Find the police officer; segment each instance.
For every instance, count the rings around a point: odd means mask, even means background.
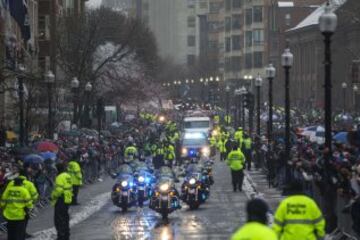
[[[254,199],[249,201],[248,202],[246,207],[247,217],[247,223],[234,234],[231,238],[231,240],[277,240],[276,234],[271,228],[267,226],[267,214],[269,210],[268,206],[263,200],[259,199]]]
[[[225,160],[226,156],[226,146],[227,140],[225,136],[222,136],[218,142],[218,147],[220,154],[220,160],[223,161]]]
[[[125,160],[129,161],[129,162],[133,160],[138,153],[138,150],[137,149],[132,142],[130,142],[125,150],[124,155]]]
[[[246,160],[246,165],[248,170],[251,170],[252,154],[252,141],[249,135],[245,134],[244,133],[243,144],[243,152],[245,156]]]
[[[284,199],[280,204],[275,214],[273,228],[277,234],[280,240],[297,240],[302,239],[315,240],[324,238],[325,234],[325,221],[321,211],[314,200],[304,194],[303,189],[302,182],[298,180],[293,180],[289,185],[288,192],[290,196]]]
[[[38,192],[35,186],[32,182],[27,179],[26,175],[27,175],[25,170],[23,169],[19,169],[19,177],[22,181],[22,186],[27,189],[30,194],[31,200],[32,200],[32,204],[35,205],[37,200],[38,200],[39,196]],[[26,232],[26,230],[30,216],[29,217],[29,212],[26,212],[25,219],[25,230]],[[11,180],[7,186],[7,187],[11,187],[14,186],[14,180]],[[27,238],[31,238],[33,236],[25,232],[25,237]]]
[[[7,187],[2,196],[1,201],[1,206],[3,209],[3,214],[7,222],[8,240],[25,240],[26,223],[25,219],[28,211],[30,211],[33,207],[33,202],[31,196],[29,192],[23,185],[23,178],[18,177],[14,180],[12,185]]]
[[[83,183],[83,180],[82,173],[80,165],[77,160],[78,158],[73,157],[73,161],[72,159],[68,164],[67,171],[71,177],[71,180],[73,188],[73,196],[71,205],[79,205],[78,200],[78,196],[79,190]]]
[[[72,201],[72,194],[73,196],[72,187],[71,177],[66,171],[66,166],[61,163],[56,165],[58,172],[58,174],[55,180],[54,188],[51,194],[51,204],[55,206],[54,218],[54,222],[57,233],[57,240],[69,240],[70,236],[69,215],[69,206]]]
[[[159,143],[159,144],[155,152],[155,155],[153,159],[153,164],[155,169],[159,169],[163,166],[165,165],[164,162],[165,151],[162,143]]]
[[[239,191],[242,191],[242,187],[244,175],[243,170],[245,162],[245,158],[244,155],[238,147],[238,145],[234,144],[233,149],[228,155],[227,158],[227,163],[231,170],[232,181],[234,193],[235,192],[239,189]]]
[[[242,127],[238,127],[237,131],[234,134],[234,138],[237,142],[239,146],[240,150],[242,148],[243,140],[243,131]]]
[[[165,159],[169,161],[168,162],[169,167],[172,167],[173,165],[174,159],[175,161],[175,149],[173,145],[169,142],[167,142],[164,149]]]

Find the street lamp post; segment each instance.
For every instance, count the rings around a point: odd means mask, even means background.
[[[324,78],[324,85],[325,91],[324,95],[325,111],[325,148],[327,152],[324,157],[325,159],[325,168],[329,173],[331,170],[331,162],[330,164],[332,153],[332,111],[331,90],[332,86],[331,79],[331,37],[335,31],[337,26],[337,16],[332,12],[328,0],[325,10],[322,14],[319,19],[319,27],[321,32],[324,37],[324,42],[325,48],[324,55],[325,59],[324,64],[325,69]],[[336,191],[334,191],[334,187],[329,184],[325,190],[324,200],[326,198],[324,208],[326,217],[327,227],[328,232],[333,231],[337,226],[337,218],[336,214],[334,210],[335,206]]]
[[[341,86],[343,91],[343,111],[345,114],[346,110],[346,95],[347,83],[345,82],[343,82]]]
[[[255,86],[257,90],[257,135],[259,138],[260,134],[260,112],[261,100],[260,91],[262,84],[263,81],[259,73],[257,77],[255,80]]]
[[[226,124],[225,122],[226,126],[229,126],[229,98],[230,88],[228,84],[225,89],[226,95],[226,112],[225,119],[224,117]]]
[[[52,115],[52,86],[55,81],[55,76],[51,70],[49,70],[45,75],[45,83],[47,84],[48,92],[48,132],[47,130],[48,138],[51,139],[53,138],[52,130],[53,132]]]
[[[239,115],[241,112],[240,106],[241,100],[241,89],[236,89],[234,92],[236,104],[235,113],[234,115],[235,119],[235,126],[233,127],[237,128],[240,124],[239,125],[240,120],[240,116]]]
[[[247,93],[247,91],[245,87],[243,85],[240,89],[241,103],[241,124],[244,130],[245,130],[245,111],[244,98]],[[240,122],[240,119],[239,120]]]
[[[282,66],[284,67],[285,73],[285,157],[286,161],[290,161],[290,107],[290,68],[292,67],[293,63],[293,55],[290,51],[289,47],[287,48],[286,48],[281,58]],[[290,168],[289,164],[286,164],[286,179],[287,181],[291,179],[291,175]]]
[[[80,83],[78,79],[75,77],[74,77],[71,82],[71,87],[73,94],[73,124],[77,124],[77,102],[79,87]]]
[[[265,70],[266,72],[266,78],[267,78],[269,83],[268,88],[268,99],[269,103],[268,116],[268,124],[267,129],[268,141],[269,151],[271,146],[270,146],[272,139],[273,118],[273,97],[272,93],[273,79],[275,78],[276,70],[271,62]]]
[[[353,108],[356,112],[357,108],[356,110],[357,106],[357,100],[358,90],[359,90],[357,85],[354,85],[353,88]]]
[[[19,65],[18,69],[20,73],[18,77],[18,88],[19,106],[19,140],[20,146],[24,146],[24,75],[26,70],[24,66],[23,65]]]
[[[87,82],[86,86],[85,84],[85,96],[86,94],[85,99],[86,97],[85,104],[85,114],[84,125],[87,127],[89,127],[90,118],[89,114],[90,114],[89,104],[90,98],[90,94],[92,90],[92,84],[90,82]]]

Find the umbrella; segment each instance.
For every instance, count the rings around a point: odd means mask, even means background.
[[[18,147],[14,149],[13,148],[13,153],[18,156],[24,156],[34,153],[34,150],[28,147]]]
[[[333,140],[339,143],[348,144],[348,132],[340,132],[336,134],[333,138]]]
[[[35,154],[29,154],[31,155],[27,155],[24,159],[24,163],[35,164],[43,163],[44,159],[39,155]]]
[[[48,151],[46,152],[42,152],[39,154],[44,160],[48,160],[48,159],[52,160],[56,160],[57,156],[55,153]]]
[[[54,143],[47,141],[43,141],[45,142],[40,142],[37,146],[37,151],[42,152],[46,152],[48,151],[53,152],[57,152],[59,150],[57,145],[54,144]]]
[[[59,136],[63,136],[67,137],[65,136],[72,137],[77,137],[81,136],[81,132],[77,130],[72,130],[68,131],[63,131],[59,133]]]

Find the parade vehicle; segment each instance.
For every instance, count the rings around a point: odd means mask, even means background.
[[[117,180],[116,181],[112,188],[111,197],[113,204],[118,207],[122,209],[123,212],[126,212],[128,208],[132,207],[136,205],[136,189],[135,180],[133,174],[133,169],[128,165],[122,165],[119,170],[118,173],[113,174],[112,177]]]
[[[205,157],[206,158],[210,156],[210,146],[209,141],[207,137],[204,133],[200,132],[185,132],[181,140],[181,156],[182,160],[198,160]]]
[[[199,206],[205,202],[209,196],[210,192],[210,185],[207,184],[203,174],[202,169],[199,165],[192,164],[188,166],[187,175],[184,179],[184,181],[181,188],[181,197],[184,202],[193,210],[199,208]]]
[[[152,195],[150,201],[149,208],[155,211],[160,214],[164,220],[168,218],[168,215],[180,208],[180,203],[178,191],[176,190],[175,183],[174,175],[170,168],[161,168],[158,176],[158,180],[156,184]]]
[[[185,117],[183,120],[183,131],[186,132],[201,132],[206,134],[207,137],[209,133],[209,132],[212,128],[212,125],[211,118],[206,116],[193,116],[189,117]]]

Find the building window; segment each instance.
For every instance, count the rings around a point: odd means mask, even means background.
[[[254,67],[257,68],[262,68],[263,66],[263,52],[254,52]]]
[[[231,58],[227,58],[229,57],[225,58],[225,70],[227,71],[231,71]]]
[[[217,31],[220,27],[220,23],[216,21],[211,21],[213,22],[208,22],[208,31],[211,32]]]
[[[225,0],[225,9],[226,11],[230,11],[231,9],[231,0]]]
[[[262,6],[254,6],[253,9],[253,22],[254,22],[258,23],[263,21],[263,13],[262,8],[263,10]]]
[[[234,7],[232,8],[241,8],[242,2],[242,0],[233,0],[232,6]]]
[[[246,25],[251,25],[252,23],[253,12],[252,9],[246,9],[245,12],[245,19]]]
[[[195,63],[195,55],[191,54],[189,55],[187,55],[187,64],[190,65],[194,65]]]
[[[226,37],[225,42],[225,50],[226,52],[230,52],[231,50],[231,38],[230,37]]]
[[[193,35],[189,35],[187,38],[187,45],[190,47],[194,47],[195,45],[195,36]]]
[[[235,50],[240,50],[241,48],[241,39],[240,35],[236,35],[232,36],[232,49]]]
[[[259,45],[263,45],[264,41],[264,31],[260,29],[256,29],[258,30],[254,30],[253,33],[253,37],[254,45],[258,46]]]
[[[240,71],[241,69],[241,57],[239,56],[233,56],[231,59],[231,67],[232,71]]]
[[[204,9],[208,8],[208,6],[207,1],[201,1],[200,4],[200,9]]]
[[[188,8],[195,8],[195,0],[187,0],[187,4]]]
[[[246,31],[245,34],[245,46],[247,47],[251,47],[252,45],[252,31]]]
[[[219,2],[211,2],[209,6],[209,12],[212,13],[219,13],[220,10],[222,6],[223,5]]]
[[[188,27],[191,28],[195,27],[196,23],[196,19],[195,16],[188,16],[187,23]]]
[[[241,29],[241,15],[239,14],[236,14],[232,15],[232,29]]]
[[[251,69],[252,67],[252,55],[251,53],[247,53],[246,55],[245,53],[245,68],[247,69]]]
[[[225,31],[227,32],[231,31],[231,18],[230,17],[226,17],[225,20]]]
[[[217,50],[218,48],[218,42],[216,41],[209,41],[208,44],[209,49],[213,50]]]

